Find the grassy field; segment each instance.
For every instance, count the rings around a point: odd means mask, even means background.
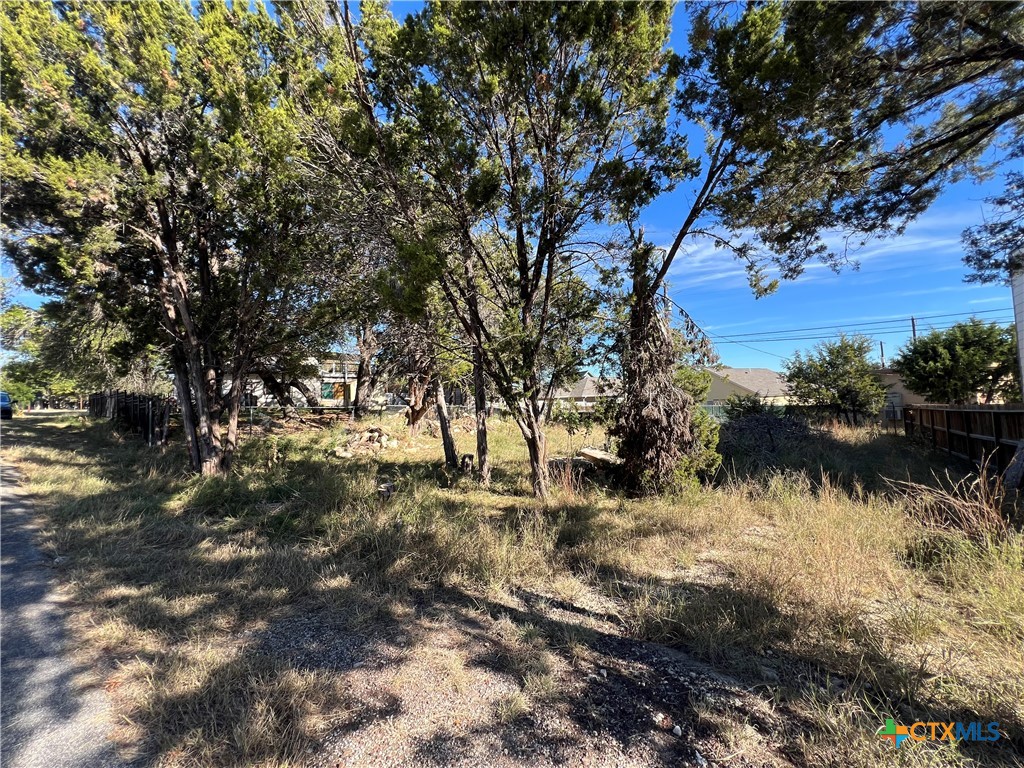
[[[689,654],[757,696],[772,717],[757,723],[711,701],[692,704],[692,724],[713,763],[816,766],[1019,765],[1024,748],[1024,536],[999,522],[969,488],[960,497],[936,491],[942,459],[878,430],[838,428],[808,435],[767,461],[735,447],[714,485],[655,500],[629,500],[566,475],[555,478],[555,498],[545,507],[529,498],[526,453],[513,424],[493,423],[494,484],[487,490],[441,470],[439,440],[424,434],[393,449],[338,459],[333,449],[350,438],[343,426],[254,437],[244,445],[233,478],[208,481],[186,475],[180,449],[161,454],[103,424],[76,417],[17,419],[5,435],[4,458],[18,465],[46,520],[42,543],[58,561],[75,613],[82,652],[115,698],[124,744],[170,765],[301,764],[326,734],[357,729],[344,673],[252,650],[253,640],[296,607],[340,617],[348,633],[406,626],[428,607],[448,601],[494,606],[524,593],[583,614],[607,616],[627,639],[669,646]],[[559,707],[565,670],[585,663],[590,635],[584,627],[502,619],[486,625],[487,641],[501,647],[515,690],[503,696],[493,716],[504,723]],[[888,716],[899,721],[998,721],[1005,737],[997,742],[921,743],[894,749],[874,734]],[[601,434],[573,436],[551,429],[552,456],[604,440]],[[453,664],[442,654],[434,659],[454,685],[472,685],[473,668]],[[462,452],[473,448],[468,422],[456,431]],[[376,490],[386,480],[398,489],[386,502]]]

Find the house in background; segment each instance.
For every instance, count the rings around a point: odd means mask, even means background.
[[[334,406],[351,407],[354,401],[358,366],[358,356],[342,353],[329,355],[322,360],[311,358],[306,361],[310,369],[310,377],[302,379],[302,384],[312,393],[318,397],[323,406]],[[259,374],[253,373],[247,379],[245,390],[245,406],[272,407],[277,405],[278,401],[271,389]],[[297,405],[305,405],[300,392],[286,383],[289,393]]]
[[[886,401],[882,415],[887,421],[898,421],[903,419],[903,406],[927,403],[927,398],[912,391],[905,385],[901,376],[894,370],[890,368],[879,368],[872,372],[886,389]]]
[[[925,396],[914,392],[908,388],[899,373],[890,368],[879,368],[872,371],[886,388],[886,416],[891,419],[902,419],[902,407],[928,403],[931,401]],[[988,401],[986,392],[979,391],[967,400],[967,404],[1001,404],[1006,401],[997,394]]]
[[[605,400],[618,397],[620,389],[619,379],[603,379],[587,374],[577,381],[570,387],[557,389],[553,392],[549,405],[554,406],[562,405],[571,406],[582,412],[588,412],[593,410],[597,404]]]
[[[349,407],[353,405],[355,400],[359,358],[353,354],[337,354],[324,359],[319,362],[319,395],[325,405]]]
[[[789,387],[781,373],[763,368],[736,368],[722,367],[715,369],[707,369],[712,378],[711,386],[706,398],[706,404],[720,405],[725,403],[733,396],[748,396],[757,395],[766,403],[774,405],[787,405],[790,401]]]

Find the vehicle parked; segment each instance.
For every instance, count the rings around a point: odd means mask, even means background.
[[[8,393],[4,392],[0,392],[0,419],[13,419],[13,403]]]

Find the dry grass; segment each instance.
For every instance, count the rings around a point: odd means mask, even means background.
[[[931,483],[900,481],[893,483],[906,509],[927,526],[962,533],[973,539],[1002,539],[1019,524],[1015,493],[1011,494],[1005,486],[1002,477],[994,473],[990,461],[986,458],[978,473],[956,478],[948,470],[940,477],[936,475]]]
[[[618,615],[631,635],[680,647],[755,686],[790,724],[773,736],[788,759],[810,766],[1005,764],[1024,728],[1024,537],[1010,526],[967,531],[948,515],[941,526],[910,497],[885,480],[920,483],[941,502],[932,461],[901,440],[867,429],[817,433],[812,447],[751,468],[734,456],[718,486],[669,498],[631,501],[588,486],[567,472],[556,479],[554,500],[544,507],[529,498],[526,459],[516,426],[495,421],[491,428],[495,483],[489,491],[440,471],[438,442],[425,435],[379,454],[339,460],[330,451],[341,437],[338,429],[255,439],[245,446],[232,479],[206,481],[185,476],[177,454],[157,455],[101,425],[18,419],[7,455],[24,470],[31,490],[47,503],[46,549],[66,559],[66,580],[81,611],[80,633],[96,659],[116,659],[108,681],[127,724],[124,736],[171,765],[279,765],[297,761],[353,709],[332,670],[300,667],[259,651],[252,639],[300,606],[314,605],[341,616],[354,633],[405,623],[415,604],[449,589],[473,596],[524,588],[573,604],[598,603]],[[545,639],[530,626],[502,620],[491,633],[497,659],[520,689],[497,703],[495,719],[507,723],[558,700],[559,667],[587,656],[585,633]],[[1001,744],[888,750],[873,735],[884,717],[1000,721],[1011,739]],[[698,716],[735,752],[756,741],[749,723],[709,709]],[[447,656],[438,659],[455,685],[471,685],[471,671]],[[568,453],[570,436],[552,429],[552,454]],[[375,488],[387,479],[399,489],[393,500],[381,502]],[[962,505],[977,499],[964,484],[952,494]],[[459,432],[460,449],[471,450],[472,434]]]

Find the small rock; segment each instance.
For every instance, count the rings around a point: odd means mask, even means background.
[[[705,768],[708,766],[708,762],[706,758],[700,753],[695,751],[695,756],[694,760],[695,764],[701,768]]]
[[[599,670],[600,675],[604,678],[607,678],[608,674],[606,669],[603,668]]]
[[[655,713],[653,717],[654,721],[656,724],[660,724],[664,719],[665,715],[662,713]]]
[[[764,679],[770,682],[779,682],[779,674],[773,669],[766,665],[759,665],[759,671]]]
[[[682,735],[682,731],[681,726],[677,725],[673,727],[672,732],[675,736],[679,737]]]

